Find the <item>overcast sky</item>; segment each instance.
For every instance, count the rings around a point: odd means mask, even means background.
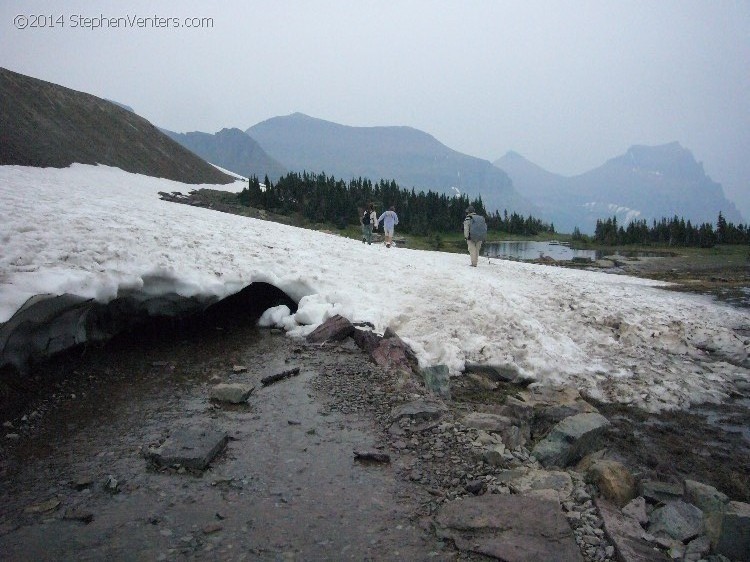
[[[192,2],[188,1],[106,2],[3,0],[0,4],[0,66],[126,104],[155,124],[181,133],[196,130],[213,133],[225,127],[247,128],[268,118],[298,112],[352,126],[405,125],[424,130],[455,150],[491,161],[512,149],[550,171],[572,176],[596,167],[635,144],[653,145],[676,141],[687,147],[750,221],[750,2],[745,0],[571,1],[300,1]],[[210,18],[201,29],[184,28],[186,18]],[[144,29],[127,23],[136,17],[149,18]],[[101,18],[121,18],[117,28]]]

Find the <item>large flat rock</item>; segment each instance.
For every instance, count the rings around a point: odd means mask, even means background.
[[[177,465],[194,470],[205,470],[213,459],[225,448],[229,436],[224,432],[213,428],[199,427],[194,427],[176,429],[159,449],[149,452],[148,457],[157,465],[168,467]]]
[[[454,501],[445,505],[435,517],[435,526],[438,536],[453,540],[459,549],[491,556],[506,562],[535,562],[553,559],[557,562],[583,562],[584,558],[575,542],[573,533],[556,501],[516,495],[483,495]]]

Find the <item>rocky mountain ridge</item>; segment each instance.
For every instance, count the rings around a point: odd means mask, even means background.
[[[209,183],[216,184],[231,183],[233,179],[170,139],[145,119],[107,100],[0,68],[0,165],[14,165],[63,168],[73,163],[98,164],[117,167],[129,172],[164,178],[191,184]]]
[[[584,232],[593,233],[596,220],[616,217],[619,224],[625,226],[632,220],[646,220],[649,225],[655,220],[677,216],[698,225],[704,223],[715,224],[720,211],[726,220],[737,224],[745,222],[734,204],[725,197],[722,186],[711,179],[689,150],[674,142],[657,146],[634,145],[624,154],[611,159],[597,168],[573,177],[567,177],[549,172],[516,153],[510,152],[493,164],[506,171],[519,191],[541,206],[546,216],[553,216],[555,225],[561,232],[570,232],[575,226]]]

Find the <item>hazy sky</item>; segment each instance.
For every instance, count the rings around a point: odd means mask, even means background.
[[[192,2],[188,1],[108,2],[0,0],[0,66],[128,105],[155,124],[178,132],[198,130],[212,133],[229,126],[244,129],[271,117],[297,112],[353,126],[405,125],[424,130],[455,150],[492,161],[513,149],[548,170],[568,175],[584,172],[638,144],[653,145],[676,141],[687,147],[750,221],[750,0],[549,1],[300,1]],[[186,18],[211,18],[202,28],[184,28]],[[133,18],[148,18],[140,28]],[[121,18],[110,26],[104,18]]]

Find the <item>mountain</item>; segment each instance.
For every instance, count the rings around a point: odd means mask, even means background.
[[[537,214],[539,209],[518,194],[508,176],[488,161],[465,155],[448,148],[427,133],[408,127],[351,127],[315,118],[299,113],[286,116],[276,117],[257,124],[245,131],[254,139],[274,158],[293,171],[323,172],[345,180],[358,177],[367,177],[374,181],[394,179],[401,187],[419,190],[452,193],[457,189],[473,198],[481,194],[487,210],[514,211],[524,215]]]
[[[208,161],[218,166],[246,177],[256,175],[262,182],[266,175],[273,181],[286,174],[287,170],[278,162],[268,155],[258,143],[244,132],[235,128],[229,129],[225,128],[213,135],[201,132],[192,132],[181,134],[161,129],[165,134],[189,150]]]
[[[191,184],[209,183],[216,184],[231,183],[233,179],[215,168],[162,133],[145,119],[113,103],[97,97],[0,68],[0,165],[18,165],[42,167],[66,167],[75,162],[87,164],[99,164],[117,167],[129,172],[170,179]]]
[[[692,153],[677,142],[656,146],[633,146],[624,154],[609,160],[601,166],[577,176],[566,177],[548,172],[515,153],[508,153],[493,164],[508,173],[519,191],[542,208],[544,215],[554,222],[556,229],[562,232],[571,232],[576,225],[582,232],[593,233],[597,219],[615,218],[624,226],[632,220],[645,220],[649,223],[662,218],[682,217],[694,224],[708,223],[715,224],[720,211],[729,222],[742,223],[743,219],[735,205],[725,197],[722,186],[706,175],[702,165],[696,161]]]

